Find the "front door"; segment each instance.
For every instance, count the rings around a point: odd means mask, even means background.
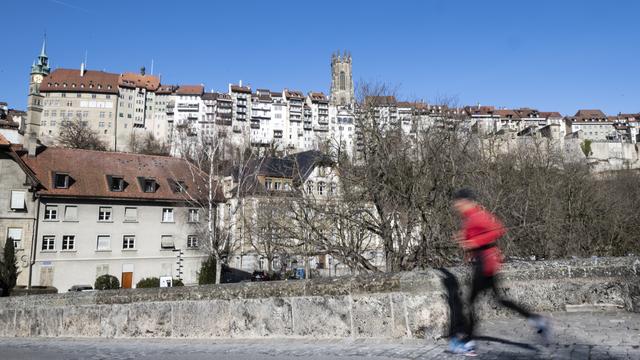
[[[123,264],[122,271],[121,284],[122,288],[132,288],[133,275],[134,269],[134,265],[132,264]]]
[[[133,273],[131,272],[123,272],[122,275],[122,288],[128,288],[126,289],[132,288],[132,283]]]

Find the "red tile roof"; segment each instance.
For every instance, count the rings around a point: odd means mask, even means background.
[[[119,85],[123,87],[134,88],[145,88],[150,91],[156,91],[160,85],[160,81],[159,77],[151,75],[144,75],[133,73],[123,73],[120,77],[119,81]]]
[[[0,135],[0,145],[4,146],[8,146],[12,144],[1,134]]]
[[[103,152],[87,150],[49,147],[45,147],[34,157],[29,157],[23,150],[20,155],[23,161],[33,172],[44,188],[38,192],[42,195],[50,196],[89,198],[102,198],[159,201],[187,201],[187,194],[174,191],[176,181],[183,181],[186,186],[188,194],[194,197],[204,197],[204,187],[197,184],[203,184],[201,173],[184,159],[169,157],[113,152]],[[69,175],[71,179],[71,185],[66,189],[54,188],[53,183],[55,173],[64,173]],[[118,192],[110,191],[108,180],[108,176],[122,176],[126,184],[123,191]],[[140,177],[155,179],[158,185],[156,192],[144,192],[139,181]],[[216,201],[223,201],[224,197],[221,188],[216,197]]]
[[[58,68],[44,78],[40,87],[40,92],[80,92],[95,93],[118,94],[118,86],[120,75],[101,71],[86,70],[82,77],[79,69],[66,69]]]
[[[176,91],[175,91],[177,95],[194,95],[201,96],[204,92],[204,86],[200,85],[180,85]]]
[[[231,85],[230,84],[230,88],[231,92],[235,92],[246,93],[251,94],[251,89],[249,86]]]

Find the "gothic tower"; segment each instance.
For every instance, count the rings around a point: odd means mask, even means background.
[[[332,77],[330,99],[331,103],[337,106],[353,106],[355,101],[353,80],[352,75],[352,61],[351,54],[347,52],[343,52],[341,56],[339,52],[332,54],[331,65]]]
[[[39,132],[43,107],[43,97],[40,93],[40,85],[45,77],[50,74],[50,68],[47,54],[46,53],[46,37],[43,41],[41,52],[37,59],[33,64],[31,68],[29,84],[29,90],[27,108],[27,125],[26,134],[35,141],[35,137],[39,136]]]

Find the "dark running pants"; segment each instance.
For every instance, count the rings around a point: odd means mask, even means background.
[[[501,305],[514,311],[523,317],[530,318],[535,315],[530,312],[523,307],[503,297],[498,289],[498,279],[495,275],[491,276],[484,275],[482,261],[475,260],[473,267],[473,276],[469,301],[469,314],[465,333],[468,339],[473,338],[476,323],[475,316],[474,305],[477,298],[480,295],[486,290],[491,289],[495,298]]]

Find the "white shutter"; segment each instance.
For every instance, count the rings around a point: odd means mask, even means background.
[[[137,213],[137,208],[133,207],[128,207],[126,208],[125,209],[125,220],[130,221],[136,221],[138,216]]]
[[[25,208],[25,192],[23,191],[11,191],[11,209],[20,210],[26,209]]]
[[[98,236],[97,243],[97,250],[111,250],[110,240],[110,236]]]
[[[77,220],[77,206],[66,206],[65,209],[65,220]]]
[[[161,238],[161,248],[166,249],[175,248],[173,236],[171,235],[163,235]]]
[[[22,240],[22,228],[8,228],[8,234],[7,238],[10,238],[14,240],[14,241],[18,241]]]

